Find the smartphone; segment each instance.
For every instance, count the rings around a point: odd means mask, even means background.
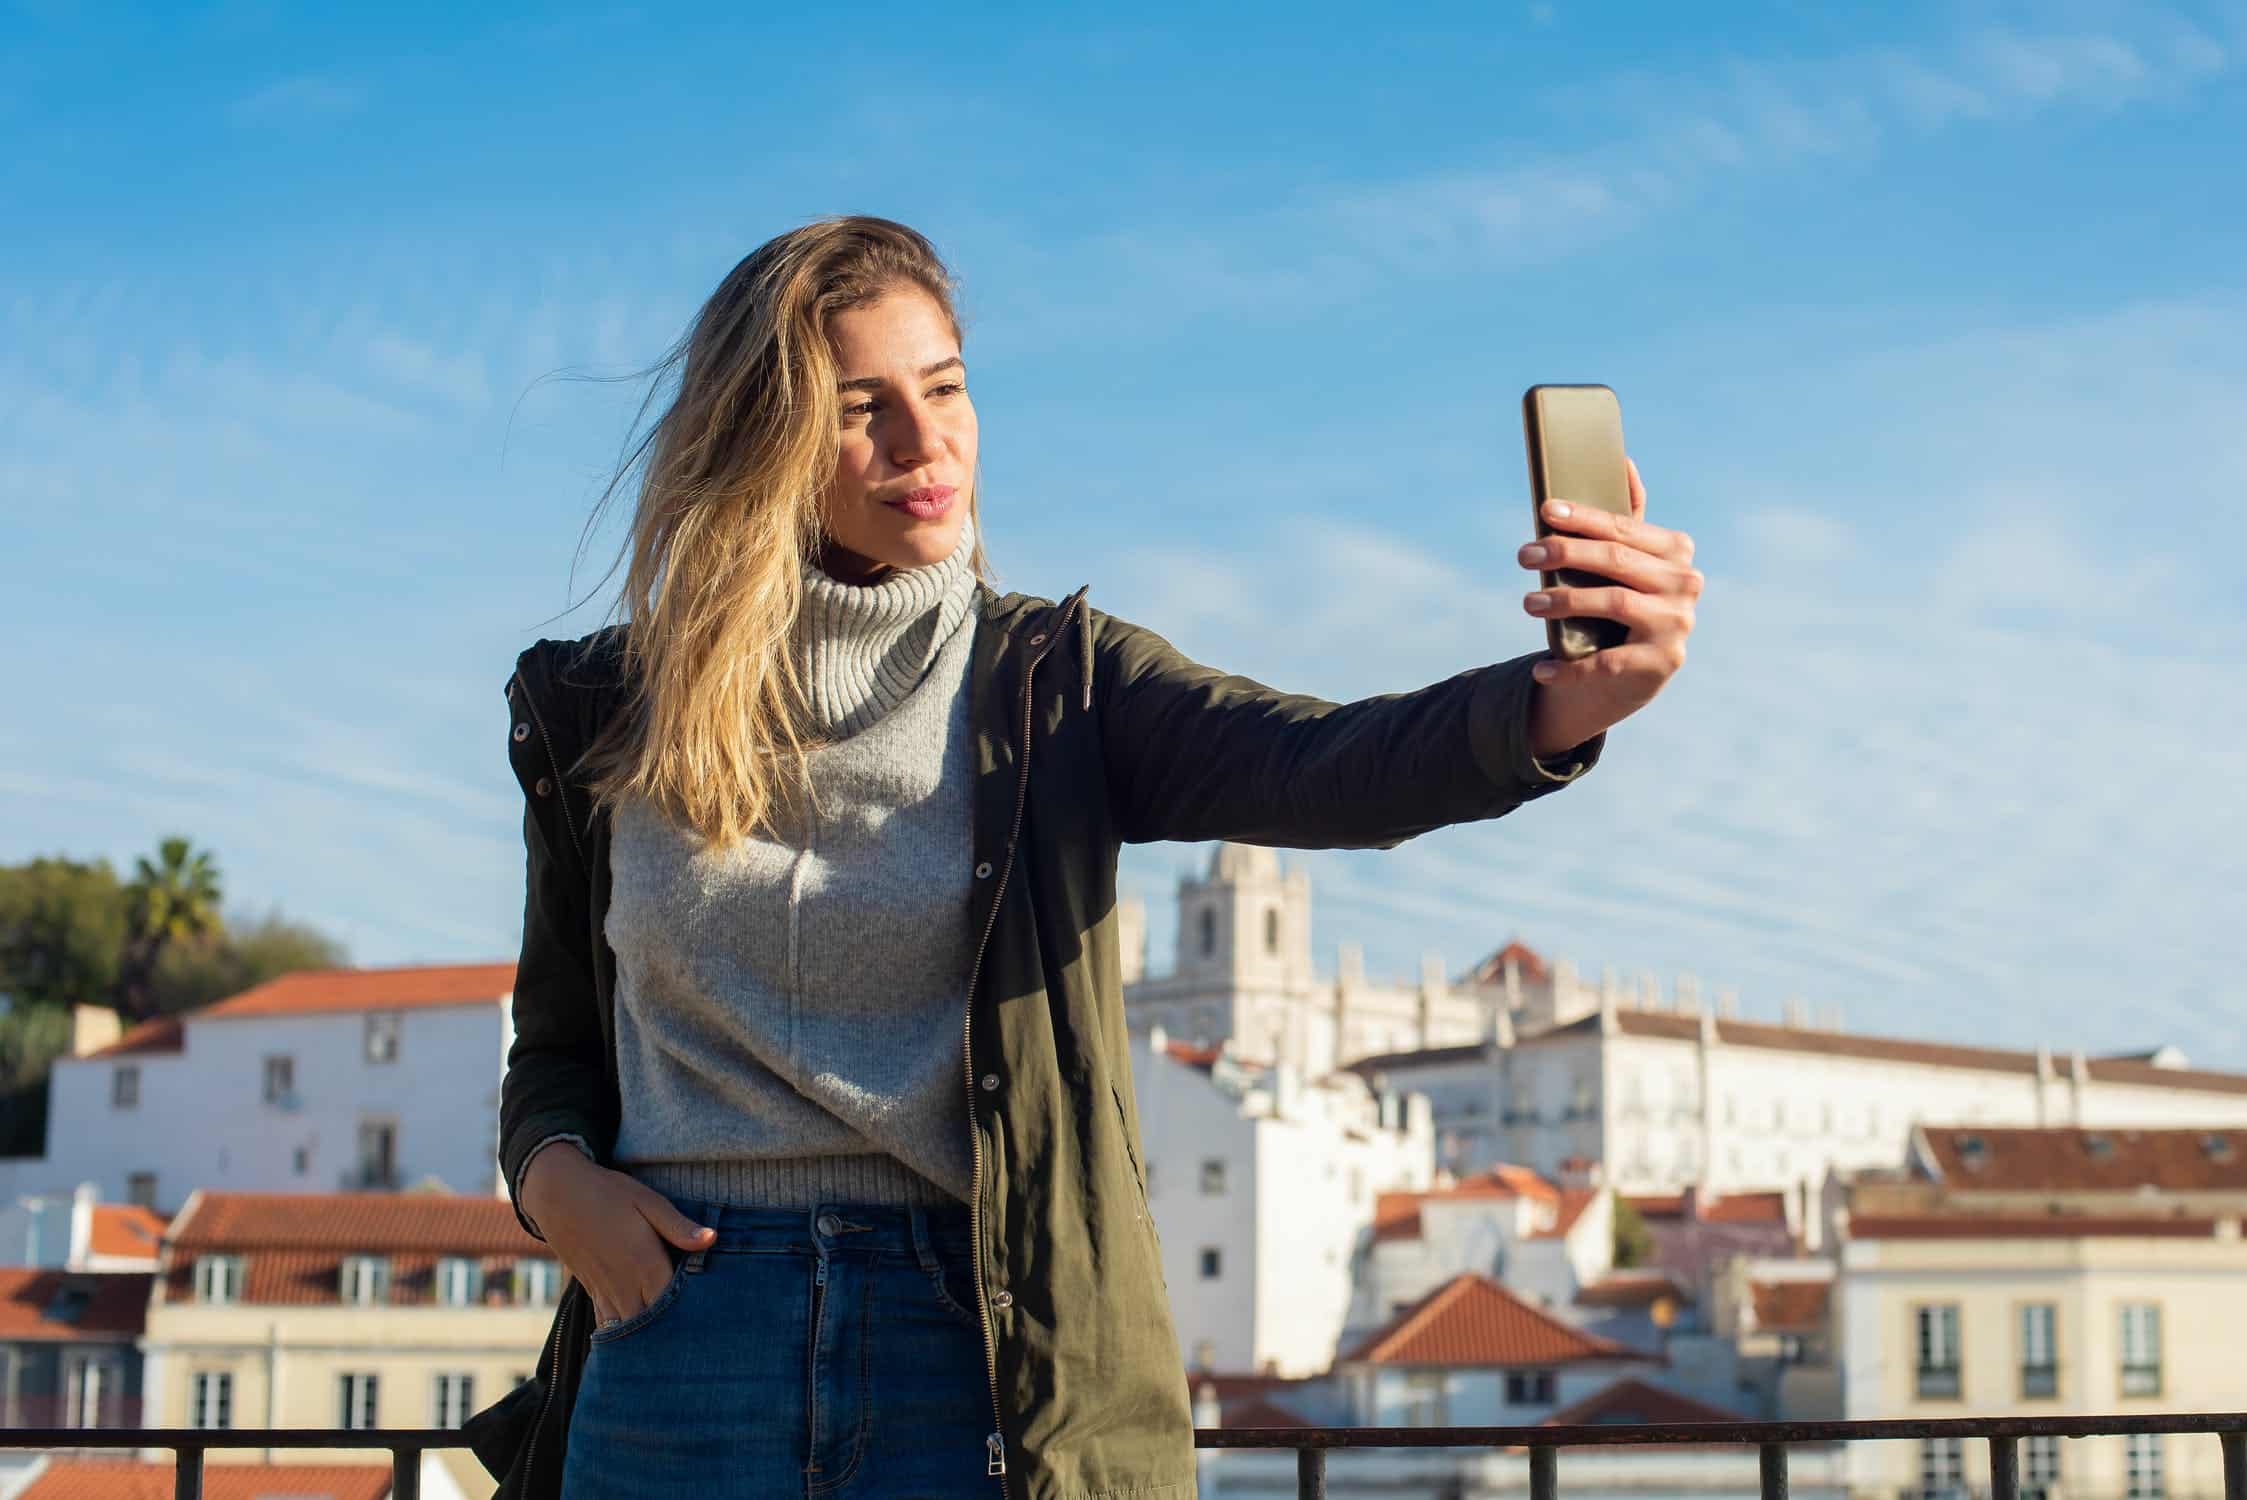
[[[1521,402],[1536,538],[1555,533],[1542,512],[1547,499],[1557,497],[1574,505],[1589,506],[1628,516],[1630,512],[1629,488],[1618,398],[1611,388],[1600,384],[1543,384],[1529,387]],[[1603,648],[1621,644],[1628,638],[1628,625],[1602,616],[1546,619],[1548,644],[1554,656],[1571,661]],[[1613,580],[1578,568],[1541,570],[1543,587],[1602,587]]]

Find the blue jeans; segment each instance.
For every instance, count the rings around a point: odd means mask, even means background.
[[[692,1221],[716,1228],[715,1242],[701,1251],[672,1250],[672,1279],[643,1311],[596,1327],[571,1416],[562,1500],[762,1500],[791,1495],[820,1500],[1000,1500],[1004,1480],[987,1472],[986,1436],[995,1425],[975,1293],[969,1208],[825,1204],[801,1211],[670,1198]]]

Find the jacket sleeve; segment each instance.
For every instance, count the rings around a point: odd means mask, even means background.
[[[589,889],[584,874],[572,861],[557,857],[534,810],[525,802],[524,835],[526,850],[526,897],[522,941],[513,994],[513,1035],[502,1080],[500,1114],[500,1166],[517,1218],[527,1232],[543,1238],[519,1202],[521,1172],[535,1149],[555,1136],[572,1136],[593,1160],[605,1162],[613,1148],[615,1127],[609,1108],[604,1036],[599,1019],[590,945]]]
[[[1466,671],[1421,689],[1340,703],[1278,690],[1192,661],[1150,630],[1092,610],[1099,716],[1113,817],[1123,842],[1219,840],[1295,848],[1391,848],[1438,827],[1498,817],[1578,779],[1599,761],[1604,732],[1547,761],[1530,754],[1528,724],[1535,684],[1529,673],[1542,651]]]

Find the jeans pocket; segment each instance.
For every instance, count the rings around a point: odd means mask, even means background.
[[[656,1295],[640,1310],[626,1317],[597,1325],[588,1336],[590,1344],[597,1346],[612,1344],[644,1329],[656,1321],[677,1301],[690,1270],[699,1268],[699,1263],[706,1251],[680,1252],[671,1247],[670,1253],[676,1257],[670,1277]]]
[[[938,1303],[965,1327],[981,1332],[981,1318],[976,1309],[972,1267],[940,1258],[924,1263],[924,1269]]]

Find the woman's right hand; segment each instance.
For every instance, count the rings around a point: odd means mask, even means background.
[[[538,1150],[524,1171],[520,1191],[525,1213],[535,1222],[566,1271],[586,1288],[601,1324],[630,1317],[647,1307],[669,1282],[675,1266],[665,1244],[687,1251],[708,1248],[716,1231],[692,1222],[661,1194],[629,1175],[597,1164],[570,1143],[557,1141]]]

